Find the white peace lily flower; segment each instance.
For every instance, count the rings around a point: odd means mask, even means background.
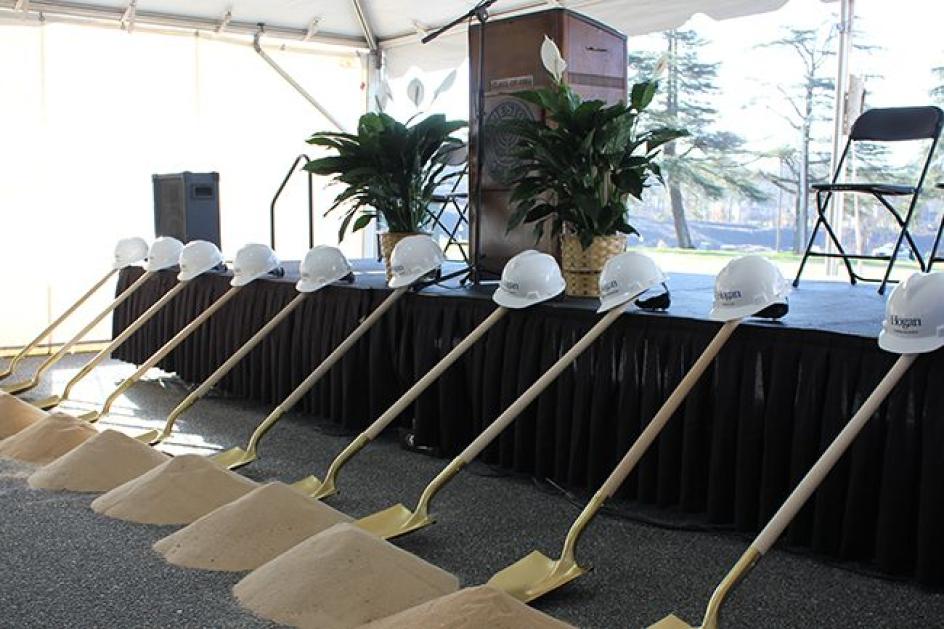
[[[454,69],[450,72],[449,72],[437,88],[434,93],[432,101],[435,102],[439,96],[449,90],[455,82],[457,75],[457,70]]]
[[[545,35],[540,52],[543,65],[548,72],[554,77],[557,82],[561,81],[567,66],[556,44],[549,37]]]
[[[419,107],[423,100],[425,95],[425,86],[418,78],[414,78],[410,82],[407,88],[408,96],[415,107]]]
[[[669,62],[669,57],[668,53],[664,53],[659,59],[656,64],[654,68],[653,74],[653,78],[658,78],[664,75],[668,68]]]

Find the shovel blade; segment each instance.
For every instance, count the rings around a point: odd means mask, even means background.
[[[13,372],[8,366],[1,371],[0,372],[0,379],[4,379],[10,376]]]
[[[502,590],[521,601],[526,603],[536,599],[566,584],[584,574],[586,570],[580,567],[576,562],[551,559],[539,551],[534,551],[496,574],[488,581],[488,585]]]
[[[428,516],[418,516],[402,504],[399,504],[360,519],[355,522],[358,527],[383,539],[390,539],[398,537],[432,524],[434,520]]]
[[[37,407],[43,410],[47,410],[54,407],[59,405],[62,401],[62,398],[59,396],[53,395],[44,399],[31,402],[32,405]]]
[[[314,498],[319,489],[321,488],[322,484],[321,480],[314,476],[309,476],[291,484],[291,487],[301,492],[310,497]]]
[[[37,383],[36,383],[31,380],[22,381],[16,382],[0,387],[0,390],[10,394],[17,394],[31,389],[35,387]]]
[[[235,447],[223,452],[211,456],[210,459],[220,465],[231,470],[244,466],[256,460],[256,455],[245,450],[239,447]]]
[[[648,629],[700,629],[699,627],[695,627],[685,622],[673,614],[671,614],[655,624],[650,626]]]
[[[160,441],[160,432],[156,430],[150,430],[133,437],[138,441],[146,443],[150,445],[154,445]]]
[[[89,411],[91,412],[84,413],[78,416],[78,419],[84,421],[92,423],[97,421],[103,415],[98,411]]]

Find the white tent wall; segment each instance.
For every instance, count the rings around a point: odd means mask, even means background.
[[[297,153],[315,154],[304,141],[308,133],[331,127],[318,112],[265,64],[249,46],[238,46],[191,35],[171,37],[163,35],[51,23],[34,27],[0,24],[0,126],[6,150],[0,152],[0,201],[4,225],[0,259],[6,296],[16,296],[14,308],[7,308],[0,334],[0,348],[21,345],[88,287],[108,267],[115,239],[129,235],[153,236],[151,172],[220,171],[223,252],[229,259],[243,243],[269,241],[269,201]],[[365,110],[363,63],[355,53],[297,54],[275,50],[269,53],[349,125]],[[280,203],[277,246],[283,259],[298,259],[307,250],[307,193],[304,175],[296,175]],[[316,241],[336,243],[338,220],[321,217],[335,191],[323,191],[325,180],[316,179]],[[66,340],[91,314],[111,301],[105,289],[71,322],[56,333],[54,341]],[[343,247],[353,258],[361,255],[361,239],[348,238]],[[88,337],[101,340],[111,335],[107,320]]]
[[[152,233],[150,173],[211,170],[220,171],[224,253],[231,257],[242,242],[268,240],[268,202],[295,156],[312,148],[302,142],[308,132],[331,127],[326,120],[248,46],[259,22],[267,24],[262,42],[268,53],[333,114],[352,127],[366,105],[366,41],[351,0],[327,0],[320,2],[245,0],[138,0],[130,12],[128,2],[103,0],[65,2],[0,0],[0,86],[17,97],[0,99],[0,132],[14,150],[1,154],[0,200],[9,244],[0,250],[0,263],[9,269],[23,269],[5,282],[20,299],[22,314],[0,329],[0,348],[24,343],[39,325],[63,309],[99,272],[116,237]],[[456,116],[468,96],[465,26],[461,26],[427,46],[419,43],[420,37],[475,5],[468,0],[431,3],[418,0],[361,0],[367,22],[384,52],[387,73],[395,89],[413,76],[425,76],[429,90],[449,68],[460,68],[459,82],[438,105]],[[571,0],[567,2],[500,0],[491,8],[494,18],[554,6],[573,8],[633,35],[682,25],[695,12],[722,19],[779,9],[787,0]],[[282,258],[300,257],[306,245],[304,177],[297,176],[280,203],[277,242]],[[334,193],[316,182],[317,242],[335,242],[337,220],[320,217]],[[355,257],[364,251],[364,238],[347,236],[342,248]],[[43,254],[36,256],[35,247],[24,234],[42,234]],[[63,282],[59,260],[69,254],[69,282]],[[108,337],[107,321],[91,337]],[[60,341],[72,332],[68,325],[53,338]],[[89,311],[107,301],[104,291]]]

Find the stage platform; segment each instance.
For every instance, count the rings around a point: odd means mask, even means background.
[[[748,321],[739,329],[621,492],[621,497],[745,532],[758,531],[896,358],[876,347],[885,302],[873,287],[808,281],[791,294],[789,315],[781,322]],[[671,275],[672,307],[662,314],[630,310],[508,429],[482,458],[502,467],[585,491],[599,485],[719,327],[707,319],[714,277],[694,274]],[[885,572],[937,587],[944,585],[944,386],[944,361],[940,352],[921,358],[784,538],[786,543],[839,559],[866,562]],[[568,298],[514,313],[503,320],[400,418],[400,427],[414,433],[414,443],[441,456],[453,456],[597,320],[595,301]],[[300,410],[352,433],[365,427],[493,309],[490,286],[461,287],[453,283],[408,294],[304,400]],[[355,283],[329,287],[314,294],[220,384],[232,394],[273,404],[283,399],[386,294],[382,268],[375,261],[359,261]],[[298,263],[287,262],[284,278],[254,281],[159,366],[198,383],[293,297]],[[200,277],[115,354],[121,359],[138,364],[229,287],[227,273]],[[115,332],[121,330],[174,283],[174,273],[162,272],[115,313]],[[122,271],[119,290],[140,275],[139,268]]]

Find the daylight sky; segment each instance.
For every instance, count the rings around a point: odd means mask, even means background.
[[[718,84],[723,88],[716,105],[722,115],[719,124],[744,134],[751,142],[775,143],[788,130],[770,120],[768,104],[778,98],[775,85],[790,81],[798,71],[798,61],[790,51],[757,47],[761,44],[779,38],[787,27],[816,28],[827,23],[836,24],[839,7],[838,3],[824,3],[819,0],[793,0],[777,12],[718,22],[704,16],[696,16],[685,26],[695,30],[711,43],[704,48],[704,59],[721,62]],[[882,77],[867,79],[867,106],[872,107],[928,104],[928,90],[932,84],[931,67],[944,64],[944,40],[940,35],[940,25],[944,20],[944,3],[937,0],[857,0],[856,5],[856,40],[881,48],[872,52],[853,50],[849,70],[853,74]],[[649,48],[662,45],[659,36],[648,36],[631,39],[630,47]],[[829,72],[836,73],[834,63]]]
[[[836,24],[839,3],[816,0],[792,0],[776,12],[720,21],[698,14],[683,27],[697,30],[709,43],[703,50],[704,60],[721,62],[718,82],[722,90],[714,102],[720,113],[718,124],[721,128],[738,132],[745,137],[753,149],[792,143],[794,133],[769,112],[778,97],[775,85],[792,81],[799,69],[793,52],[757,47],[780,37],[786,27],[815,28],[827,23]],[[944,40],[941,36],[941,25],[944,21],[944,0],[856,0],[857,38],[881,49],[871,53],[854,50],[849,70],[854,74],[882,76],[867,80],[867,103],[869,107],[928,104],[928,90],[932,84],[931,67],[944,64]],[[429,94],[448,71],[419,74],[415,68],[400,79],[391,82],[396,98],[388,110],[396,116],[408,116],[414,111],[404,95],[407,82],[418,75],[425,82]],[[459,80],[455,87],[432,108],[458,118],[468,116],[468,92],[465,83]],[[664,47],[664,40],[657,34],[629,38],[629,50],[656,50]],[[460,77],[468,74],[468,65],[464,63],[458,70]]]

